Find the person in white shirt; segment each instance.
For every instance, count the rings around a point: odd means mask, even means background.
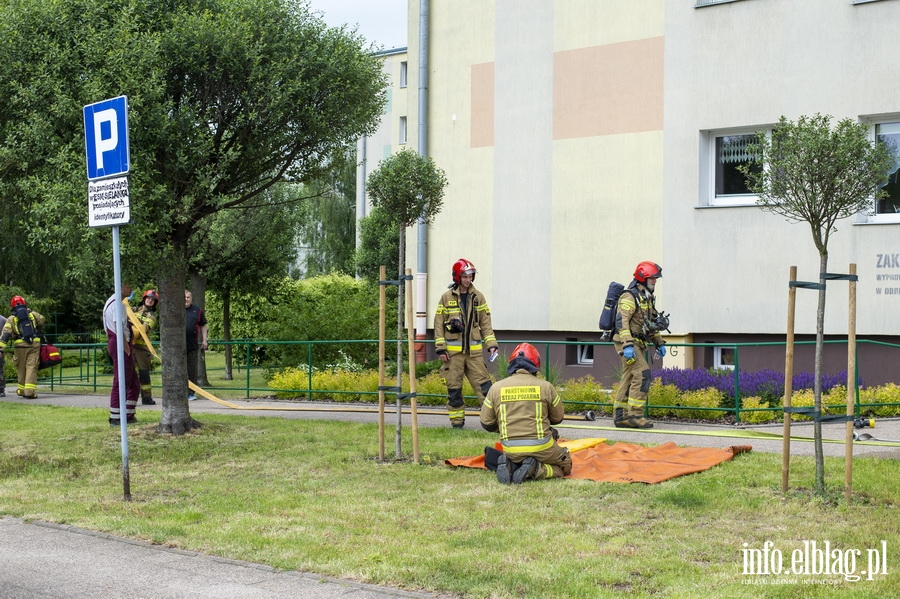
[[[120,293],[112,295],[106,302],[103,313],[104,326],[108,337],[107,349],[113,364],[113,379],[110,397],[110,413],[109,422],[111,426],[120,426],[121,410],[119,391],[118,342],[116,326],[121,302],[126,300],[132,293],[133,289],[131,285],[123,284]],[[125,307],[121,306],[123,317],[123,347],[125,384],[126,422],[129,424],[138,422],[135,415],[138,398],[140,394],[140,384],[134,361],[133,336],[130,323],[125,313]]]

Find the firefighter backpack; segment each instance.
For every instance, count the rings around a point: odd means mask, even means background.
[[[611,341],[615,331],[616,317],[618,301],[620,297],[625,291],[625,287],[620,283],[614,281],[609,284],[607,295],[603,305],[599,321],[599,328],[601,332],[601,341],[606,342]]]

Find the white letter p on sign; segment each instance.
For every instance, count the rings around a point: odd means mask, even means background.
[[[94,113],[94,129],[95,151],[96,161],[98,170],[103,169],[103,153],[117,148],[118,143],[117,114],[114,109],[108,109]],[[102,134],[103,124],[109,122],[109,138],[104,138]]]

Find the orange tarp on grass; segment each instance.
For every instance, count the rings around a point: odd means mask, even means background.
[[[645,447],[634,444],[620,442],[613,445],[607,445],[598,440],[596,444],[583,448],[570,448],[573,464],[572,472],[567,478],[623,483],[640,482],[652,484],[683,475],[702,471],[729,460],[737,454],[752,450],[751,446],[732,446],[726,449],[710,448],[680,447],[671,441],[655,447]],[[446,460],[447,465],[477,468],[484,468],[484,455],[471,457]]]

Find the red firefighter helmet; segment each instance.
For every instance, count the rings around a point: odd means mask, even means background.
[[[662,278],[662,269],[658,264],[648,261],[643,261],[637,265],[634,274],[634,278],[641,283],[645,283],[648,278]]]
[[[26,303],[23,297],[18,295],[16,295],[11,298],[11,308],[15,309],[18,306],[26,306]]]
[[[536,368],[540,368],[540,357],[539,353],[535,347],[528,343],[522,343],[514,348],[509,358],[510,362],[517,357],[523,357],[532,363]]]
[[[159,300],[158,295],[156,291],[152,289],[148,290],[143,293],[141,303],[143,303],[146,298],[150,297],[157,301]]]
[[[459,285],[460,283],[460,278],[462,274],[471,274],[474,282],[476,272],[477,272],[475,267],[472,263],[462,257],[454,263],[452,267],[452,278],[454,284]]]

